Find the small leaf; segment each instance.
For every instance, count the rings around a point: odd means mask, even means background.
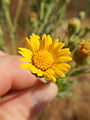
[[[85,68],[81,68],[83,69],[75,70],[70,72],[70,76],[76,76],[83,73],[89,73],[90,71],[89,71]]]
[[[72,95],[73,94],[67,91],[62,91],[64,92],[59,92],[57,96],[57,98],[64,98]]]
[[[58,77],[57,80],[56,84],[59,85],[63,83],[66,83],[67,79],[63,77],[62,78]]]

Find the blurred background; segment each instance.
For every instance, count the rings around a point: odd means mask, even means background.
[[[83,37],[84,39],[89,38],[90,40],[90,0],[0,0],[0,49],[8,53],[13,54],[17,54],[17,48],[20,46],[24,46],[24,38],[25,36],[29,36],[33,33],[35,33],[41,35],[44,33],[50,34],[54,39],[58,37],[59,38],[63,41],[63,40],[67,41],[68,28],[69,21],[73,18],[75,18],[80,19],[81,25],[81,26],[84,30]],[[90,120],[90,73],[85,73],[87,74],[81,74],[74,77],[78,82],[71,89],[72,95],[68,97],[61,99],[56,99],[44,109],[36,119],[37,120]],[[81,14],[80,15],[80,11],[85,11]],[[69,78],[73,80],[73,77]],[[90,45],[89,48],[90,50]]]

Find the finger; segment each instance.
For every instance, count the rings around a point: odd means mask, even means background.
[[[20,68],[19,65],[23,63],[20,61],[19,62],[19,57],[17,56],[0,56],[0,95],[3,95],[4,94],[8,91],[13,88],[14,89],[23,89],[28,88],[34,85],[38,81],[36,77],[33,75],[32,75],[30,71],[26,70]]]
[[[57,94],[57,88],[55,84],[53,83],[47,85],[37,86],[37,87],[30,90],[25,91],[22,93],[17,93],[16,98],[15,96],[13,100],[13,98],[9,98],[8,100],[2,102],[2,104],[0,104],[0,117],[4,120],[9,120],[7,119],[12,120],[31,120],[33,116],[34,117],[45,105],[46,107],[46,104],[52,100],[53,100],[53,99]]]

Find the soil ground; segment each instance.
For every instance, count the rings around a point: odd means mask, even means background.
[[[42,114],[43,114],[43,115],[40,120],[90,120],[90,74],[84,74],[80,75],[77,77],[76,78],[78,82],[77,84],[73,86],[71,90],[73,94],[71,95],[73,96],[63,99],[57,99],[52,102],[51,105],[47,106],[47,108],[45,108]]]

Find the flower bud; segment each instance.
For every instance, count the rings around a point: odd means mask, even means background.
[[[30,12],[30,14],[29,15],[31,20],[34,21],[37,19],[37,14],[34,12]]]
[[[86,13],[83,11],[82,10],[79,14],[79,19],[82,20],[86,18]]]
[[[79,32],[81,27],[81,24],[79,19],[78,18],[75,18],[71,19],[71,20],[68,25],[68,30],[70,34],[71,35]]]
[[[90,40],[82,40],[79,44],[79,45],[77,49],[74,54],[74,59],[77,64],[82,65],[87,65],[88,64],[89,66],[90,62]]]
[[[10,0],[2,0],[2,3],[8,5],[10,4]]]

